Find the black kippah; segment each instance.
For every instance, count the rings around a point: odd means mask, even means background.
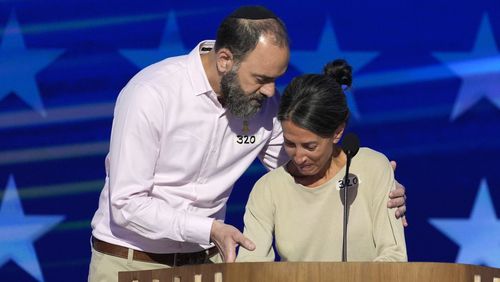
[[[247,19],[255,20],[260,19],[276,19],[277,17],[273,12],[262,6],[242,6],[229,15],[230,18]]]

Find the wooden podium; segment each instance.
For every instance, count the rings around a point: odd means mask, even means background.
[[[144,271],[128,271],[119,273],[119,282],[268,282],[316,282],[335,281],[356,282],[360,281],[367,282],[427,282],[431,281],[442,282],[500,282],[500,269],[480,266],[448,263],[431,263],[367,262],[349,262],[345,263],[337,262],[257,262],[255,263],[235,263],[195,265]]]

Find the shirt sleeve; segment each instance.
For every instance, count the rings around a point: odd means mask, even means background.
[[[270,107],[273,107],[272,113],[273,125],[272,133],[271,137],[266,145],[262,150],[258,156],[264,166],[269,170],[275,169],[280,166],[286,163],[289,159],[283,146],[284,140],[282,133],[282,129],[281,124],[278,120],[276,116],[279,103],[279,95],[277,92],[270,103]]]
[[[374,182],[376,194],[374,196],[374,200],[372,204],[373,218],[373,232],[374,242],[376,246],[376,253],[377,255],[374,261],[407,261],[407,256],[403,225],[401,219],[396,219],[392,210],[392,209],[387,208],[387,204],[389,192],[395,188],[395,183],[393,170],[387,158],[383,157],[383,161],[379,167],[380,172]]]
[[[160,144],[167,141],[161,139],[162,135],[162,130],[166,115],[166,103],[157,91],[151,87],[139,84],[129,84],[120,93],[115,110],[111,138],[109,158],[109,179],[111,219],[117,225],[150,239],[169,239],[177,241],[204,244],[208,244],[213,219],[192,214],[186,211],[173,208],[165,200],[152,197],[152,193],[156,163],[159,156]]]
[[[274,217],[274,208],[271,191],[266,182],[265,176],[256,183],[251,192],[246,207],[244,218],[244,235],[255,243],[256,248],[253,252],[240,247],[236,261],[241,262],[275,261],[275,253],[273,247]]]

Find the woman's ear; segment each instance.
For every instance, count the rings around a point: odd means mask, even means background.
[[[216,55],[217,61],[217,70],[222,73],[225,73],[231,70],[233,65],[233,55],[231,51],[229,49],[225,48],[221,48],[221,49],[217,51]]]
[[[333,143],[336,144],[339,142],[342,136],[345,129],[346,123],[342,123],[337,129],[334,134]]]

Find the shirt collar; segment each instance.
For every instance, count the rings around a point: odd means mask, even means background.
[[[210,92],[215,93],[212,88],[209,82],[202,63],[200,54],[208,51],[202,51],[202,48],[214,48],[215,40],[206,40],[201,42],[189,53],[188,58],[188,71],[193,90],[195,95],[199,95],[206,94]]]

